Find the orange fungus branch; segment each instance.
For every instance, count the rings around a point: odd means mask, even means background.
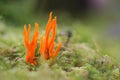
[[[30,64],[36,65],[37,64],[35,58],[35,52],[37,44],[38,37],[39,33],[38,28],[39,30],[39,26],[36,22],[35,24],[35,28],[34,32],[31,43],[29,39],[30,37],[30,32],[31,26],[29,23],[28,27],[28,31],[25,24],[24,27],[24,44],[27,49],[26,58],[26,62],[28,63],[32,63]]]
[[[58,18],[54,17],[52,20],[52,12],[50,12],[48,22],[46,28],[45,36],[41,36],[40,39],[40,52],[41,56],[42,56],[47,60],[51,58],[54,60],[56,56],[57,56],[60,49],[62,45],[62,43],[59,43],[58,47],[57,47],[55,51],[54,49],[55,41],[54,43],[56,35],[56,19]],[[50,31],[52,31],[52,38],[50,35]]]

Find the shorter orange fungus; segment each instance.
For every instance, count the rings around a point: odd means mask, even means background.
[[[26,63],[32,63],[30,64],[36,65],[37,64],[35,58],[35,52],[37,44],[38,37],[39,33],[39,26],[36,22],[35,24],[35,28],[34,32],[31,43],[29,39],[30,37],[30,31],[31,27],[30,23],[28,26],[28,30],[26,29],[26,25],[24,25],[24,32],[23,30],[24,36],[24,44],[27,49],[26,58]]]

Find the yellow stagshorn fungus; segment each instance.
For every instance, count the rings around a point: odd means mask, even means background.
[[[29,39],[30,37],[30,31],[31,27],[29,23],[28,27],[28,31],[26,28],[26,25],[24,25],[24,33],[23,31],[24,37],[24,44],[27,49],[26,58],[26,63],[30,63],[31,64],[36,65],[37,63],[35,59],[35,52],[37,45],[38,38],[39,32],[39,26],[36,22],[35,24],[35,28],[34,32],[31,43]]]
[[[46,60],[50,59],[51,57],[54,62],[55,57],[57,56],[60,49],[62,45],[62,43],[59,43],[58,47],[57,47],[55,51],[54,48],[55,42],[54,42],[56,35],[56,18],[55,16],[53,20],[52,17],[52,12],[50,12],[48,22],[46,28],[45,36],[41,36],[40,39],[40,55]],[[26,58],[26,63],[29,63],[35,65],[37,64],[35,57],[35,52],[37,45],[38,38],[39,32],[39,24],[35,23],[35,29],[33,37],[31,43],[29,39],[30,35],[30,31],[31,27],[29,23],[28,27],[28,31],[26,28],[26,25],[24,25],[24,44],[27,49]],[[50,36],[50,32],[52,29],[52,37]]]
[[[50,59],[51,57],[54,62],[55,57],[57,56],[60,49],[62,45],[62,43],[59,43],[58,47],[57,47],[55,51],[54,48],[55,42],[54,42],[56,35],[56,18],[55,16],[53,20],[52,17],[52,12],[50,12],[48,22],[46,26],[46,29],[45,36],[41,36],[40,39],[40,53],[42,57],[46,60]],[[50,37],[50,32],[52,29],[52,37]]]

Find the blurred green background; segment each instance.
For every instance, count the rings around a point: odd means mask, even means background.
[[[58,21],[62,23],[63,23],[63,20],[65,20],[65,24],[66,26],[67,22],[71,22],[67,24],[69,24],[75,20],[80,20],[80,22],[85,22],[83,23],[91,25],[93,24],[97,26],[104,24],[105,24],[112,21],[113,22],[119,20],[120,14],[119,7],[119,0],[78,0],[64,0],[66,1],[60,0],[31,0],[33,1],[27,0],[10,0],[12,1],[6,0],[0,0],[0,19],[8,23],[9,22],[11,23],[20,25],[21,24],[28,23],[41,22],[41,24],[44,23],[44,19],[45,21],[50,11],[53,11],[56,16],[58,16]]]

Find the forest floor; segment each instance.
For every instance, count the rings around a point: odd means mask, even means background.
[[[118,42],[112,41],[113,40],[106,37],[107,35],[102,36],[98,34],[96,34],[97,32],[94,28],[82,27],[80,26],[84,26],[78,23],[74,23],[71,27],[67,29],[67,26],[65,29],[59,26],[62,26],[58,24],[57,31],[58,29],[57,34],[56,43],[63,42],[63,45],[54,63],[55,64],[50,65],[51,60],[45,61],[39,58],[39,44],[38,42],[38,47],[36,50],[36,58],[38,58],[38,65],[36,66],[31,65],[26,63],[25,61],[26,49],[24,46],[23,39],[23,27],[13,27],[5,25],[2,23],[0,23],[0,80],[50,80],[120,80],[120,62],[119,64],[120,59],[119,48],[120,48],[119,41]],[[44,32],[44,28],[40,28],[40,33]],[[32,26],[32,31],[34,30]],[[69,40],[68,41],[68,42],[65,41]]]

